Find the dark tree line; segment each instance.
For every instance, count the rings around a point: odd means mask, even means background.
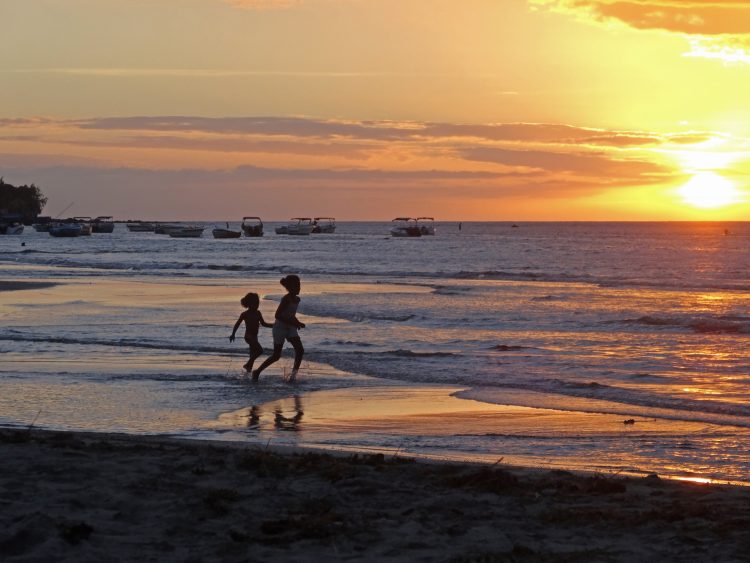
[[[5,182],[0,177],[0,215],[20,215],[24,223],[32,222],[41,212],[47,202],[47,197],[45,197],[40,188],[33,184],[29,185],[14,186]]]

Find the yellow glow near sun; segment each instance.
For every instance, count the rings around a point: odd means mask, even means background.
[[[739,200],[739,192],[731,181],[713,172],[700,172],[695,175],[685,184],[678,191],[686,203],[699,208],[716,208],[725,206],[735,203]]]

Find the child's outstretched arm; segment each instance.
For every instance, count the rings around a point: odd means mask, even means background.
[[[273,328],[273,324],[271,323],[267,323],[264,319],[259,310],[258,312],[258,318],[261,325],[267,328]]]
[[[231,334],[229,338],[229,342],[234,342],[236,332],[241,324],[244,318],[244,313],[242,313],[239,317],[234,326]]]

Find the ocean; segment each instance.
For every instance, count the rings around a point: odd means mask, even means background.
[[[0,425],[160,434],[203,439],[272,440],[276,443],[388,450],[446,458],[519,460],[531,464],[750,482],[750,223],[461,223],[438,223],[436,236],[392,238],[387,222],[340,222],[336,233],[296,237],[273,234],[272,222],[261,239],[213,240],[208,228],[201,239],[175,239],[152,233],[132,233],[119,223],[114,232],[65,240],[27,229],[21,236],[0,236],[0,280],[57,283],[29,291],[0,291]],[[446,389],[457,398],[478,404],[540,409],[545,413],[577,413],[565,422],[494,429],[491,422],[469,432],[463,422],[454,431],[437,419],[435,432],[326,430],[323,423],[286,424],[309,396],[335,400],[340,389],[378,402],[382,390],[408,395],[418,388]],[[288,353],[253,387],[242,378],[245,343],[227,341],[245,291],[258,291],[264,316],[269,321],[283,292],[278,279],[292,272],[302,277],[300,316],[308,325],[301,334],[307,352],[299,384],[290,387],[279,375],[292,363]],[[252,406],[275,421],[265,426],[248,414]],[[280,418],[261,407],[272,403],[287,409]],[[261,328],[261,343],[270,350],[271,332]],[[240,426],[231,413],[245,413],[250,423]]]

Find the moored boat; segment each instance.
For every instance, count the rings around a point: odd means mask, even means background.
[[[156,234],[168,234],[170,230],[184,227],[184,225],[177,223],[155,223],[153,231]]]
[[[178,224],[156,224],[154,232],[157,234],[169,235],[171,232],[175,232],[188,227],[188,225]]]
[[[242,231],[234,231],[229,228],[229,224],[227,222],[226,228],[214,227],[212,231],[213,237],[219,239],[227,239],[240,238],[242,235]]]
[[[168,235],[173,238],[200,238],[202,235],[205,227],[199,226],[177,226],[173,228],[170,228],[167,232]]]
[[[434,218],[430,217],[419,217],[415,220],[419,228],[422,236],[431,236],[435,234]]]
[[[81,236],[82,228],[80,223],[53,223],[48,230],[49,234],[54,237],[76,237]]]
[[[415,219],[407,217],[400,217],[395,219],[391,222],[395,224],[390,228],[390,234],[394,237],[422,237],[422,232]]]
[[[89,217],[78,216],[80,217],[74,217],[67,222],[75,223],[80,225],[80,236],[88,236],[92,234],[93,230],[92,223],[92,219]]]
[[[24,226],[21,220],[23,218],[18,214],[5,214],[0,216],[0,235],[18,235],[23,233]]]
[[[328,233],[335,233],[336,228],[335,218],[331,217],[315,217],[312,224],[313,226],[312,233],[319,233],[323,234]]]
[[[313,229],[312,218],[296,217],[298,218],[292,218],[290,223],[284,226],[278,227],[275,230],[276,234],[297,235],[310,235]]]
[[[23,233],[24,227],[23,223],[10,223],[8,224],[0,224],[0,235],[19,235]]]
[[[97,216],[91,223],[93,233],[113,233],[115,224],[112,216]]]
[[[246,237],[259,237],[263,236],[263,225],[262,220],[258,217],[252,216],[242,217],[241,229]]]

